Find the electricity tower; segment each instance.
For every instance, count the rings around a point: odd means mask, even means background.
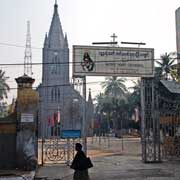
[[[24,60],[24,74],[29,76],[30,77],[31,77],[33,73],[32,72],[32,55],[31,46],[31,42],[30,27],[30,21],[27,21],[27,28],[26,43],[25,49]]]

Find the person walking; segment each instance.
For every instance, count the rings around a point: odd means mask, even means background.
[[[85,162],[87,158],[85,154],[82,150],[82,145],[80,143],[76,143],[75,145],[75,149],[77,152],[74,158],[70,167],[71,168],[75,170],[74,173],[73,180],[90,180],[88,173],[88,169],[86,164],[85,163]]]

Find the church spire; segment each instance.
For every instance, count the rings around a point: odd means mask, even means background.
[[[68,47],[68,43],[67,34],[65,32],[64,45],[66,47]]]
[[[49,43],[49,47],[52,48],[56,49],[63,48],[64,42],[64,37],[62,28],[58,12],[58,7],[57,0],[56,0],[54,6],[54,11],[52,20],[48,36]]]
[[[89,87],[89,91],[88,102],[91,104],[93,104],[91,93],[91,89]]]
[[[47,47],[48,45],[48,37],[46,32],[45,36],[44,45],[44,47]]]
[[[58,12],[58,7],[57,0],[55,0],[54,8],[54,12],[58,13],[56,12]]]

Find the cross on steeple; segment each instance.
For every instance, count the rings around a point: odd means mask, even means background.
[[[114,32],[112,36],[111,34],[111,37],[113,40],[114,43],[117,37]]]
[[[54,9],[54,13],[57,13],[58,6],[57,1],[58,0],[55,0]]]

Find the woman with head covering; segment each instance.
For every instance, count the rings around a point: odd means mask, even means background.
[[[75,148],[75,149],[77,152],[70,167],[71,168],[75,170],[74,173],[73,179],[76,180],[89,180],[88,170],[85,166],[84,161],[86,159],[86,155],[85,154],[82,150],[82,145],[80,143],[76,143]]]

